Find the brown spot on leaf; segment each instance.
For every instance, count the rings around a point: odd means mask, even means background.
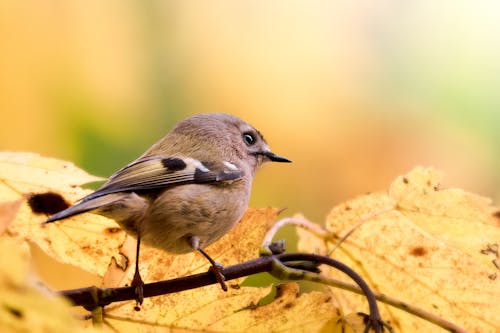
[[[416,247],[415,247],[410,250],[410,254],[413,256],[417,257],[424,256],[427,254],[427,250],[424,247],[418,246]]]
[[[59,212],[69,207],[70,205],[60,194],[52,192],[45,192],[47,193],[29,194],[27,198],[27,202],[33,213],[38,214],[47,214],[51,215]]]
[[[104,230],[104,233],[109,235],[112,234],[118,233],[122,231],[122,229],[118,227],[109,227]]]
[[[286,289],[290,289],[290,287],[288,285],[284,284],[281,284],[276,286],[276,294],[275,299],[278,299],[284,296],[284,293],[288,290]]]
[[[403,176],[403,180],[402,178],[404,184],[408,184],[409,182],[408,178],[404,177]]]
[[[498,258],[493,260],[492,261],[496,268],[500,270],[500,261]]]
[[[487,244],[485,248],[480,250],[480,253],[488,255],[488,254],[492,254],[496,257],[499,257],[499,245],[496,243],[490,243],[492,244]]]
[[[500,219],[500,210],[493,213],[494,218],[495,217],[499,219]]]
[[[254,310],[258,308],[259,306],[259,305],[253,302],[252,302],[247,306],[242,309],[245,310]]]
[[[23,312],[20,310],[13,307],[9,305],[4,304],[3,306],[7,311],[9,313],[15,317],[20,319],[24,317]]]

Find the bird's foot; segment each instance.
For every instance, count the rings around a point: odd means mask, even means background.
[[[225,278],[223,274],[222,273],[223,268],[222,264],[218,263],[214,261],[213,263],[212,261],[212,266],[210,267],[209,272],[211,272],[214,274],[217,281],[220,285],[223,291],[227,291],[229,289],[228,288],[225,282]]]
[[[142,305],[144,298],[144,294],[143,289],[144,283],[140,275],[138,270],[136,270],[134,276],[134,277],[131,283],[132,286],[135,286],[136,304],[137,305],[133,308],[137,311],[140,311],[140,305]]]

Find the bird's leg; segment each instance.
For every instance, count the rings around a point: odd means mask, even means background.
[[[138,312],[139,308],[140,310],[139,306],[142,305],[144,297],[143,291],[143,287],[144,283],[140,275],[139,270],[139,263],[140,241],[140,234],[138,233],[137,237],[136,258],[135,267],[135,271],[133,279],[131,283],[132,286],[135,286],[136,301],[137,303],[135,308]]]
[[[199,242],[199,238],[196,236],[191,236],[190,238],[189,236],[189,241],[193,249],[197,250],[198,251],[209,261],[212,266],[210,267],[209,271],[213,272],[217,281],[220,285],[223,291],[227,291],[229,289],[228,288],[225,282],[225,278],[222,272],[223,267],[222,264],[216,262],[200,247]]]

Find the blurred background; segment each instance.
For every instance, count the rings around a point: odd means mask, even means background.
[[[433,166],[445,171],[447,184],[492,197],[498,205],[500,197],[500,5],[497,1],[218,1],[29,1],[1,0],[0,7],[0,149],[35,152],[72,161],[93,174],[107,176],[135,158],[170,130],[177,121],[196,113],[218,111],[231,113],[243,118],[262,131],[274,152],[294,160],[291,165],[266,165],[256,177],[251,205],[287,207],[286,216],[298,211],[321,223],[333,205],[360,194],[386,189],[394,178],[418,165]]]

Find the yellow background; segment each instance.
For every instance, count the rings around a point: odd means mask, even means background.
[[[180,120],[191,114],[215,111],[228,112],[241,117],[260,129],[275,152],[294,160],[292,165],[268,165],[257,175],[251,205],[288,207],[286,214],[300,212],[317,221],[322,221],[332,206],[356,195],[387,188],[392,179],[419,164],[438,167],[447,174],[446,183],[499,199],[500,167],[500,5],[494,1],[120,1],[31,1],[1,0],[0,8],[0,149],[30,151],[69,160],[97,175],[107,176],[135,158]]]

